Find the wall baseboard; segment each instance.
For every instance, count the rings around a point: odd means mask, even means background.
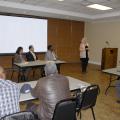
[[[90,61],[89,62],[90,64],[101,65],[101,63],[100,62]]]

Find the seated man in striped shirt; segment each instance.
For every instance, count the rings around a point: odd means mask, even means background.
[[[0,66],[0,118],[1,118],[7,115],[15,113],[20,111],[19,104],[20,91],[19,88],[16,83],[13,82],[9,80],[5,80],[6,78],[6,76],[3,68]]]

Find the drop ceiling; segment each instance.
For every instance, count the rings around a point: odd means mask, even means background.
[[[104,19],[108,19],[113,18],[120,17],[120,0],[64,0],[63,2],[59,2],[56,0],[0,0],[0,12],[15,13],[20,14],[24,14],[41,16],[57,18],[65,19],[80,20],[93,20]],[[97,10],[85,7],[88,5],[93,4],[95,3],[111,7],[113,8],[112,10],[104,11]]]

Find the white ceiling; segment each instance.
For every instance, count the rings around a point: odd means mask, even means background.
[[[104,19],[108,19],[113,18],[120,17],[120,0],[64,0],[63,2],[59,2],[56,0],[0,0],[0,12],[5,12],[23,14],[34,15],[41,16],[59,18],[69,19],[78,20],[93,20]],[[113,8],[112,10],[104,11],[97,10],[85,7],[88,5],[95,3],[108,6]]]

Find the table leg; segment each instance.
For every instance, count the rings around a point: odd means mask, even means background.
[[[41,70],[41,77],[45,77],[45,73],[44,66],[40,68]]]
[[[111,86],[112,80],[112,75],[110,75],[109,84],[107,88],[106,87],[105,95],[107,95],[107,92],[110,87],[116,87],[112,85]]]
[[[59,75],[60,73],[60,64],[57,64],[57,68]]]
[[[25,82],[26,78],[25,75],[24,71],[25,73],[24,69],[19,69],[19,71],[18,82],[18,84],[20,80],[24,80]]]
[[[26,80],[25,73],[24,75],[25,71],[23,69],[22,72],[21,80],[25,80],[24,81]]]

